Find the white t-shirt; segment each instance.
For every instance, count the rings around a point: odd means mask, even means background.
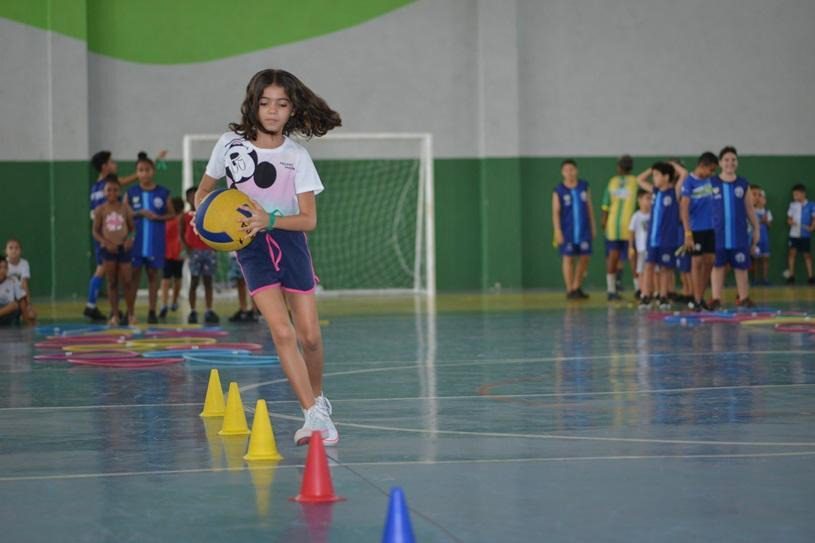
[[[629,231],[635,232],[635,248],[637,252],[642,253],[647,252],[647,245],[650,222],[650,215],[638,210],[632,216],[629,226]]]
[[[5,280],[0,283],[0,308],[12,302],[21,300],[26,296],[22,289],[18,280],[8,275]]]
[[[21,286],[24,279],[30,279],[30,269],[29,264],[26,259],[22,258],[17,264],[13,264],[7,260],[8,268],[8,275],[16,279]]]
[[[277,212],[284,216],[295,215],[300,213],[296,195],[307,192],[321,193],[324,188],[314,165],[306,149],[301,145],[286,137],[280,147],[273,149],[259,148],[243,137],[233,132],[227,132],[221,136],[214,147],[206,169],[206,175],[216,179],[226,177],[228,186],[240,190],[258,202],[268,213]]]

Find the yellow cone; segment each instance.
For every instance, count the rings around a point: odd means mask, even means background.
[[[200,414],[201,417],[223,417],[225,413],[224,397],[218,371],[217,369],[211,369],[203,410]]]
[[[256,404],[256,408],[253,422],[252,431],[247,454],[244,456],[244,460],[250,461],[275,461],[284,458],[280,454],[277,448],[265,400],[259,399]]]
[[[246,435],[250,434],[247,424],[238,386],[236,382],[231,382],[229,386],[226,403],[223,425],[218,434],[221,436],[231,436]]]

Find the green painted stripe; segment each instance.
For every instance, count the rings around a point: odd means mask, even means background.
[[[257,2],[246,0],[227,2],[220,0],[180,0],[169,2],[162,0],[86,0],[78,0],[67,3],[56,0],[29,0],[25,2],[9,1],[0,3],[0,16],[40,28],[87,40],[90,51],[123,60],[155,64],[177,64],[210,61],[312,38],[357,25],[411,3],[416,0],[358,0],[343,2],[332,0],[300,0],[295,3],[276,1]]]

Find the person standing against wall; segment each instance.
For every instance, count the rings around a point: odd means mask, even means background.
[[[607,297],[608,301],[616,301],[621,300],[617,286],[617,276],[621,269],[620,263],[628,259],[629,232],[628,227],[636,207],[637,191],[638,186],[636,177],[630,174],[633,168],[633,158],[628,155],[624,155],[617,161],[617,174],[610,179],[603,196],[602,205],[602,225],[605,235]]]
[[[555,241],[562,259],[562,271],[568,299],[585,299],[589,297],[582,289],[582,283],[585,277],[592,251],[592,241],[596,232],[595,221],[591,204],[591,196],[588,182],[578,178],[578,170],[576,162],[571,159],[565,159],[561,165],[562,182],[557,185],[553,192],[552,201],[552,217]]]

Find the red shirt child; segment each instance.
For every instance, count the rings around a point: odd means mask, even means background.
[[[183,220],[185,221],[184,238],[185,243],[190,249],[197,250],[212,250],[209,246],[205,244],[195,232],[192,225],[195,215],[194,211],[187,211],[184,215]]]

